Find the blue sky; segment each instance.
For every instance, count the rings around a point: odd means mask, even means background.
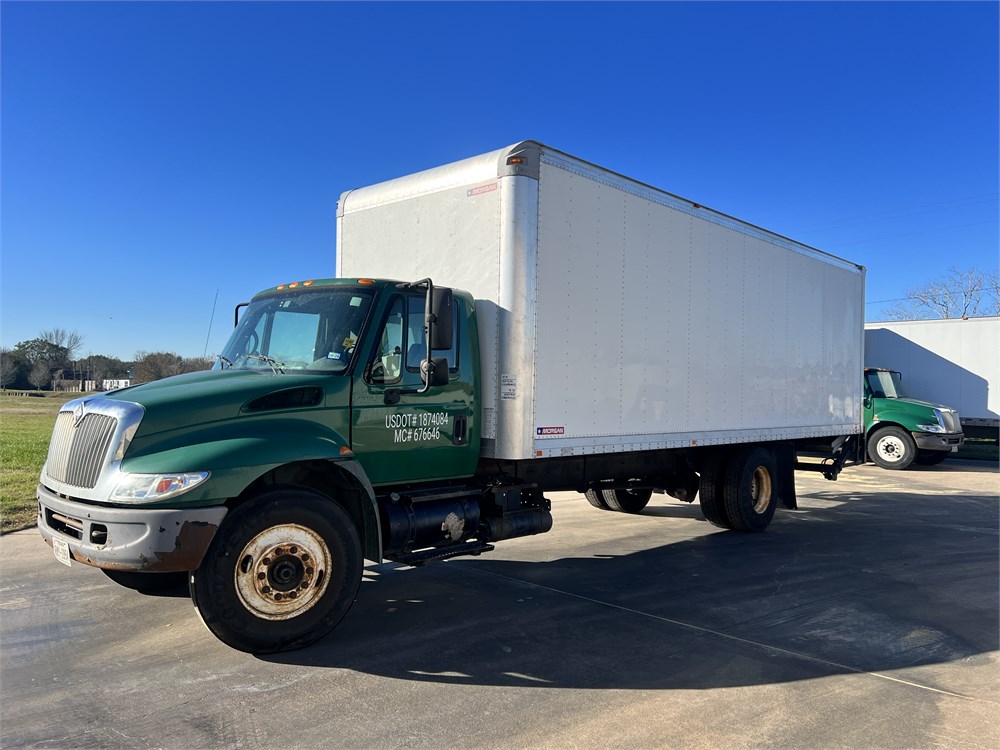
[[[878,319],[883,304],[957,266],[995,270],[998,263],[998,5],[994,3],[167,3],[4,3],[0,7],[0,170],[2,239],[0,344],[8,347],[53,327],[78,330],[85,338],[81,352],[131,358],[139,349],[195,356],[220,350],[228,335],[234,305],[279,282],[334,275],[336,201],[342,191],[533,139],[867,266],[868,319]]]

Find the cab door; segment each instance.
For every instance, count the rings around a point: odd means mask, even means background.
[[[863,377],[864,388],[863,403],[863,425],[866,433],[871,426],[873,422],[875,411],[875,399],[874,394],[868,380],[868,373],[866,372]]]
[[[396,293],[387,305],[385,313],[375,329],[374,347],[366,365],[356,371],[352,415],[352,447],[373,485],[400,484],[457,478],[472,475],[478,458],[478,440],[472,442],[469,435],[473,396],[471,373],[474,366],[468,346],[461,345],[468,333],[463,307],[466,301],[455,298],[454,329],[451,350],[433,352],[434,357],[447,356],[449,370],[449,384],[430,388],[425,394],[416,393],[424,385],[420,373],[420,363],[427,353],[424,327],[424,294]]]

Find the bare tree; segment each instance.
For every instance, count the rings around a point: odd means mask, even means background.
[[[992,272],[987,278],[985,286],[985,292],[988,299],[988,305],[990,314],[995,315],[1000,315],[1000,270]]]
[[[137,352],[135,356],[134,378],[137,383],[149,382],[179,374],[183,371],[183,359],[177,354],[166,352]]]
[[[70,331],[60,328],[55,328],[47,330],[40,331],[39,338],[54,345],[64,348],[67,352],[67,359],[74,359],[76,352],[83,343],[84,337],[75,330]]]
[[[49,364],[43,360],[39,360],[32,365],[28,373],[28,382],[40,391],[47,385],[51,384],[52,369]]]
[[[905,299],[889,309],[886,315],[888,320],[909,320],[943,318],[967,318],[1000,313],[1000,297],[997,292],[998,274],[987,275],[976,268],[962,270],[952,266],[944,277],[918,288],[908,290]]]
[[[185,358],[182,363],[182,372],[186,373],[207,370],[211,369],[213,363],[212,359],[204,357],[196,357],[192,358]]]

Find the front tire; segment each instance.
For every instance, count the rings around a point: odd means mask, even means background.
[[[362,548],[357,531],[348,514],[337,503],[319,494],[295,488],[274,489],[236,508],[227,518],[213,540],[199,569],[190,575],[190,593],[203,622],[221,641],[240,651],[260,654],[299,649],[323,637],[344,617],[356,598],[363,570]]]
[[[880,467],[891,470],[899,470],[904,469],[910,465],[916,456],[917,451],[915,442],[909,432],[896,426],[887,426],[876,431],[869,437],[867,450],[870,458]]]

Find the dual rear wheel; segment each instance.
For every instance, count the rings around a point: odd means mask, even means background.
[[[773,518],[777,504],[777,465],[773,452],[761,446],[743,446],[733,453],[718,454],[703,466],[699,488],[699,500],[703,515],[712,524],[720,527],[739,531],[758,532],[767,528]]]
[[[635,514],[639,513],[647,506],[652,494],[652,489],[645,488],[643,489],[591,489],[586,491],[585,496],[591,505],[600,509]]]

